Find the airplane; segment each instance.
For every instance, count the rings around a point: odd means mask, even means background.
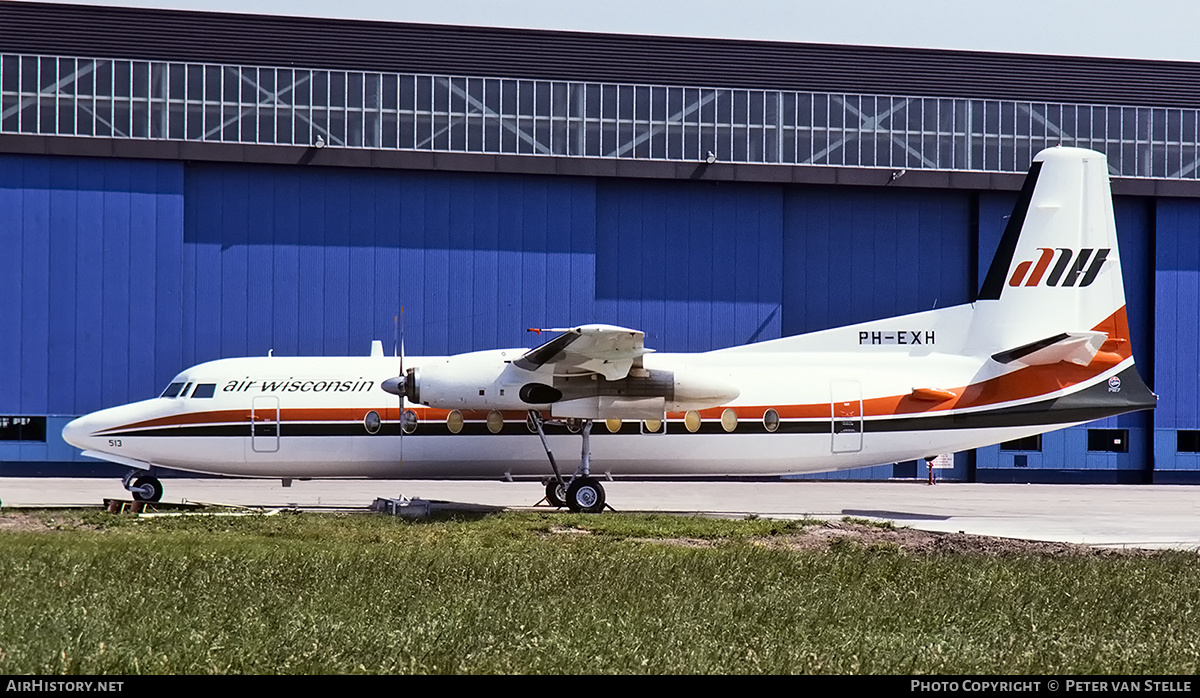
[[[1096,151],[1056,146],[1036,155],[976,302],[706,352],[668,354],[646,348],[641,330],[597,324],[563,328],[541,346],[428,357],[387,357],[377,339],[369,357],[276,357],[223,358],[186,369],[156,398],[94,412],[68,423],[62,437],[87,455],[130,467],[123,484],[137,500],[158,501],[164,492],[154,468],[284,480],[322,478],[543,479],[549,503],[578,512],[598,513],[607,506],[602,477],[769,476],[819,472],[920,459],[1012,440],[1154,406],[1157,399],[1137,373],[1131,348],[1106,157]],[[581,456],[573,472],[559,468],[553,450],[570,447],[578,437]]]

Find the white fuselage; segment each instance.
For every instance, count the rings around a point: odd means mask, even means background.
[[[545,476],[551,471],[540,442],[522,410],[505,410],[498,434],[488,428],[488,410],[462,410],[463,427],[455,434],[446,425],[451,411],[404,403],[417,422],[402,430],[400,399],[381,390],[381,378],[396,374],[397,360],[391,357],[296,358],[265,357],[217,360],[186,370],[174,382],[196,386],[213,383],[213,397],[161,397],[96,412],[72,422],[64,432],[65,439],[92,455],[137,467],[161,466],[200,473],[283,478],[516,478]],[[590,442],[592,473],[616,476],[772,475],[827,471],[914,459],[967,449],[1058,428],[1078,421],[971,426],[954,424],[954,418],[992,411],[994,403],[960,407],[903,398],[902,414],[889,401],[924,386],[953,389],[985,383],[1001,372],[984,360],[958,356],[885,351],[873,356],[857,356],[851,366],[843,353],[757,353],[653,354],[645,357],[646,369],[699,370],[741,387],[739,396],[725,405],[700,411],[700,426],[692,432],[683,412],[668,412],[663,427],[652,433],[644,421],[596,422]],[[547,427],[548,443],[565,469],[572,470],[583,440],[563,427]],[[1002,400],[1006,408],[1047,399],[1041,394]],[[779,416],[777,429],[769,431],[763,419],[769,409]],[[1103,371],[1102,380],[1131,364],[1132,359]],[[439,360],[414,356],[405,367]],[[380,416],[373,434],[370,413]]]

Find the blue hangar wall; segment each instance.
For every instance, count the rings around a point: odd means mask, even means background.
[[[405,307],[407,348],[416,355],[531,344],[526,327],[605,322],[643,328],[649,346],[666,351],[698,351],[967,302],[987,267],[1015,194],[488,174],[335,169],[0,155],[0,415],[48,415],[46,441],[0,441],[0,471],[58,472],[87,463],[58,437],[62,425],[76,414],[156,395],[179,369],[214,358],[261,354],[365,354],[376,337],[391,345],[397,308]],[[1006,451],[996,447],[961,456],[952,476],[999,480],[1139,481],[1162,477],[1186,480],[1200,471],[1200,454],[1180,450],[1199,426],[1196,342],[1200,265],[1193,234],[1200,224],[1200,201],[1117,199],[1118,221],[1139,368],[1164,397],[1155,417],[1131,414],[1088,427],[1128,430],[1128,453],[1089,452],[1087,426],[1044,436],[1041,451]],[[859,478],[922,474],[914,465],[851,472]]]

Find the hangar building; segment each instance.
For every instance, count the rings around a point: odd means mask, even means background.
[[[60,440],[60,428],[76,414],[156,395],[180,369],[214,358],[266,354],[365,354],[376,337],[391,345],[397,309],[404,305],[410,354],[439,354],[532,343],[524,328],[605,322],[643,329],[649,346],[663,351],[700,351],[972,301],[1033,154],[1056,143],[1094,148],[1110,157],[1137,366],[1162,399],[1156,409],[956,456],[952,478],[985,481],[1194,482],[1200,479],[1200,345],[1200,64],[1173,62],[578,33],[22,3],[0,5],[0,473],[76,473],[98,468]],[[919,477],[925,466],[909,463],[854,471],[837,477]]]

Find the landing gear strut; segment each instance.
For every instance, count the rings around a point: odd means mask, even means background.
[[[556,507],[566,506],[574,513],[599,513],[605,508],[606,502],[604,490],[600,481],[590,475],[590,433],[594,422],[590,419],[583,420],[580,431],[582,438],[581,465],[569,480],[563,478],[553,454],[546,440],[543,426],[546,421],[537,410],[529,410],[529,416],[539,436],[554,473],[554,477],[546,481],[546,500]]]
[[[146,471],[132,470],[123,478],[123,487],[130,492],[134,500],[145,502],[159,502],[164,492],[161,482],[157,478],[147,475]]]

